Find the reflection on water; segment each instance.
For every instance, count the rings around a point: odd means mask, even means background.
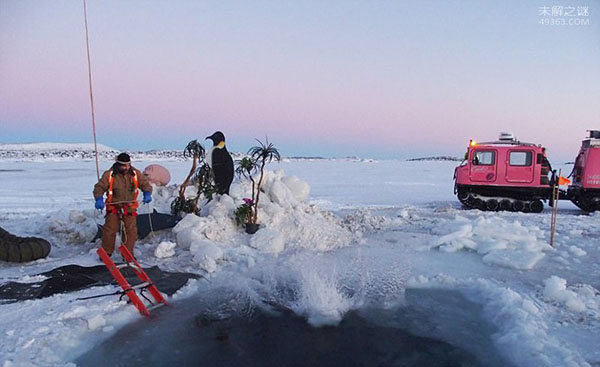
[[[247,295],[220,289],[213,294],[206,294],[179,302],[174,302],[172,306],[161,310],[154,319],[141,319],[123,328],[111,338],[76,360],[77,366],[134,366],[157,365],[188,366],[416,366],[465,366],[507,366],[493,349],[472,351],[460,346],[475,341],[479,348],[492,348],[489,336],[481,334],[490,332],[478,317],[477,308],[455,292],[431,290],[407,291],[408,305],[391,310],[372,308],[348,312],[338,325],[315,328],[286,308],[254,304]],[[445,334],[459,336],[465,340],[455,343],[450,339],[443,340]],[[432,311],[438,315],[444,315],[455,320],[448,323],[432,316]]]

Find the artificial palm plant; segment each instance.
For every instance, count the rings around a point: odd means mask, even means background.
[[[198,202],[202,193],[210,201],[215,191],[214,178],[211,168],[205,160],[206,150],[196,139],[189,142],[183,152],[184,158],[192,158],[192,166],[188,175],[179,188],[179,195],[171,204],[171,210],[173,214],[178,214],[182,212],[189,213],[198,213]],[[186,199],[185,194],[186,188],[191,184],[197,187],[197,194],[190,199]]]
[[[248,178],[252,184],[252,199],[244,199],[244,203],[236,211],[236,217],[241,224],[245,224],[247,233],[254,233],[258,228],[258,205],[260,198],[261,188],[264,177],[264,169],[266,165],[274,160],[280,161],[281,157],[277,148],[266,139],[265,144],[257,139],[258,145],[251,148],[248,152],[249,156],[242,159],[238,164],[236,171],[238,175]],[[259,171],[258,181],[253,176]]]

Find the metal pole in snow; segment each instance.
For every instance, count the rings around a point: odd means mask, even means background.
[[[100,179],[99,170],[99,165],[97,144],[95,122],[94,103],[93,96],[92,79],[91,64],[90,55],[89,38],[87,16],[87,11],[86,0],[83,0],[84,10],[84,16],[86,36],[86,42],[87,56],[88,68],[89,88],[90,92],[91,112],[94,143],[95,158],[96,164],[97,176],[98,180]]]
[[[559,173],[553,186],[552,193],[553,204],[551,220],[551,230],[550,245],[554,248],[554,243],[556,223],[558,206],[559,192],[559,178],[560,180],[562,170],[559,170]]]

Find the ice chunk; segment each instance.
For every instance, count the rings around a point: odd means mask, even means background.
[[[164,241],[160,243],[159,244],[156,249],[154,255],[158,258],[164,258],[171,257],[175,255],[175,250],[176,244],[172,242],[168,241]]]
[[[274,181],[270,186],[269,196],[271,201],[284,207],[289,207],[293,205],[296,200],[293,194],[286,185],[279,181]]]
[[[490,252],[483,257],[483,261],[486,263],[522,270],[531,270],[546,254],[539,252],[532,252],[513,250],[497,250]]]
[[[309,184],[295,176],[287,176],[282,179],[283,184],[285,184],[288,188],[297,201],[304,202],[308,199],[310,192],[310,188]]]
[[[102,315],[97,315],[87,320],[88,324],[88,328],[91,330],[95,330],[99,328],[103,327],[106,325],[106,321]]]
[[[209,241],[203,240],[195,240],[190,247],[190,251],[193,256],[193,260],[200,265],[201,268],[211,273],[217,270],[217,262],[223,258],[224,253],[222,249],[218,246]]]
[[[582,312],[586,310],[585,304],[581,301],[576,293],[571,290],[567,289],[567,282],[566,280],[556,276],[552,276],[544,281],[545,285],[544,292],[544,297],[551,300],[557,301],[566,305],[567,308],[576,312]]]

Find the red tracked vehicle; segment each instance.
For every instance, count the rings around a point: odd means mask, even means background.
[[[471,141],[463,161],[455,170],[454,176],[455,182],[455,193],[461,203],[467,207],[493,211],[498,210],[504,210],[528,212],[541,212],[543,208],[543,202],[551,197],[552,189],[548,175],[550,171],[550,165],[544,154],[544,148],[540,145],[518,141],[511,133],[501,133],[498,141],[478,143]]]
[[[600,130],[588,130],[590,136],[583,140],[580,150],[575,162],[572,174],[572,183],[568,189],[568,197],[573,203],[583,210],[590,212],[600,210]]]

